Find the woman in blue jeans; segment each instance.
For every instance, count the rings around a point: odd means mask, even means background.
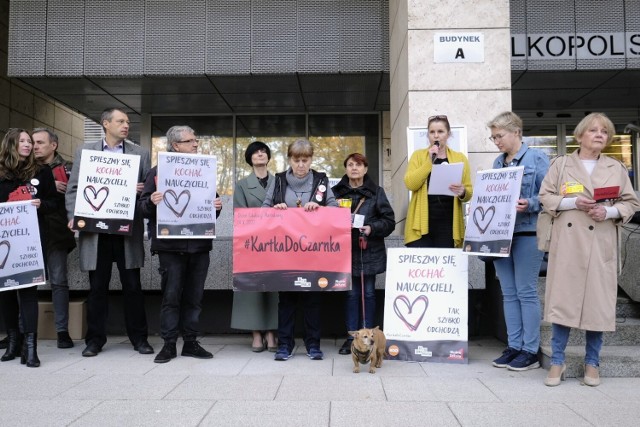
[[[544,253],[537,248],[536,231],[537,218],[541,208],[538,194],[544,177],[549,167],[549,160],[543,152],[530,148],[522,140],[522,119],[512,112],[502,112],[487,124],[491,131],[491,139],[502,153],[494,160],[493,169],[520,166],[524,167],[520,193],[516,208],[516,215],[510,257],[494,258],[494,264],[500,283],[503,295],[504,314],[508,338],[508,347],[504,350],[502,355],[493,361],[493,366],[518,371],[539,368],[538,352],[540,341],[541,308],[537,288],[539,272]]]
[[[569,338],[570,328],[577,328],[585,331],[586,340],[584,364],[584,385],[595,386],[600,384],[599,368],[600,360],[599,355],[603,340],[603,331],[615,331],[617,291],[618,244],[619,226],[627,222],[640,207],[640,203],[630,181],[627,168],[619,161],[602,153],[613,140],[616,131],[613,123],[603,113],[591,113],[581,120],[573,134],[580,147],[562,160],[553,162],[540,190],[540,199],[545,208],[554,218],[549,249],[549,262],[546,282],[544,319],[552,324],[552,351],[551,366],[545,382],[546,386],[558,386],[564,378],[565,366],[565,349]],[[609,189],[609,195],[602,197],[597,193]]]
[[[347,331],[352,331],[362,328],[373,328],[376,305],[375,296],[376,275],[385,271],[386,267],[386,253],[384,240],[395,228],[394,212],[387,198],[383,188],[373,182],[367,174],[368,166],[367,158],[359,153],[351,153],[344,162],[346,173],[338,184],[332,188],[335,198],[350,199],[354,223],[352,230],[352,290],[348,291],[345,306],[346,325]],[[350,348],[353,337],[349,336],[338,352],[342,354],[350,354]],[[363,315],[362,295],[364,291],[364,320]],[[361,244],[366,241],[366,248]]]

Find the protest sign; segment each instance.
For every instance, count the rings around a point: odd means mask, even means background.
[[[77,192],[74,215],[74,226],[77,230],[101,233],[131,235],[136,202],[136,189],[138,180],[140,157],[136,155],[132,155],[90,150],[83,150],[79,171]]]
[[[390,248],[388,252],[385,291],[384,321],[389,359],[394,360],[429,362],[468,363],[468,256],[458,249],[408,248]]]
[[[269,208],[255,208],[235,209],[234,214],[233,259],[233,280],[234,290],[245,291],[342,291],[351,289],[351,215],[348,209],[322,207],[317,210],[308,212],[301,208],[291,208],[284,210]]]
[[[215,156],[160,152],[158,156],[157,190],[163,193],[163,201],[157,205],[157,238],[215,238],[215,232],[216,212],[214,202],[216,195],[216,180],[217,162]]]
[[[0,203],[0,291],[29,287],[45,283],[45,274],[36,207],[32,205],[30,200],[22,202],[16,202]]]
[[[463,246],[463,250],[469,254],[502,257],[509,257],[516,216],[516,208],[517,202],[520,197],[520,190],[524,167],[520,166],[479,171],[476,176],[473,196],[471,202]]]

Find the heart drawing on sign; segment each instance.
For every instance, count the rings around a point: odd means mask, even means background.
[[[185,190],[181,191],[177,196],[174,190],[171,189],[164,192],[163,196],[163,200],[165,204],[178,218],[182,217],[190,201],[191,196],[189,190]],[[184,195],[186,200],[182,200]]]
[[[3,269],[8,259],[11,247],[10,243],[6,240],[0,242],[0,269]]]
[[[97,190],[91,185],[89,185],[84,188],[83,194],[85,199],[93,209],[95,211],[99,211],[105,202],[109,194],[109,189],[106,185]]]
[[[479,231],[484,234],[488,228],[495,214],[495,206],[491,206],[485,210],[482,206],[479,206],[474,209],[473,216],[473,220]]]
[[[395,299],[393,304],[394,312],[403,322],[408,329],[412,331],[416,331],[425,315],[429,304],[429,301],[427,297],[423,295],[418,296],[413,302],[410,302],[407,296],[403,295],[398,295]]]

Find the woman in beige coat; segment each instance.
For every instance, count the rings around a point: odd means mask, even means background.
[[[545,297],[544,319],[552,324],[552,352],[551,367],[545,382],[546,386],[558,386],[564,377],[565,365],[565,351],[571,327],[586,330],[586,346],[584,384],[592,386],[599,385],[599,354],[603,340],[603,331],[615,331],[615,309],[617,293],[617,279],[618,227],[629,220],[640,205],[628,176],[628,171],[622,163],[601,153],[612,141],[615,131],[613,124],[603,113],[593,113],[586,116],[576,127],[574,136],[581,147],[566,157],[566,163],[559,159],[553,162],[542,184],[540,192],[540,200],[545,210],[555,217],[550,245]],[[617,187],[616,199],[598,200],[595,191],[608,187]]]

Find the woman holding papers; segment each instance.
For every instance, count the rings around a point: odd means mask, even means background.
[[[231,323],[232,328],[252,331],[253,339],[252,352],[261,352],[267,349],[274,353],[277,348],[274,330],[277,329],[277,316],[278,294],[274,292],[235,292],[233,298],[233,305]],[[271,152],[268,146],[260,141],[253,141],[247,148],[245,152],[245,160],[252,168],[252,172],[248,177],[238,181],[234,193],[233,202],[234,208],[260,208],[266,196],[266,189],[274,180],[273,174],[269,173],[267,166],[271,158]],[[262,334],[264,330],[264,338]]]
[[[464,221],[462,209],[462,203],[469,201],[472,196],[472,188],[468,160],[464,154],[450,149],[446,143],[451,135],[451,129],[447,116],[437,115],[428,118],[428,130],[429,148],[417,150],[411,156],[404,179],[405,185],[412,193],[407,213],[405,228],[405,246],[410,247],[439,247],[446,248],[461,247],[464,236]],[[458,163],[463,163],[461,182],[453,182],[448,185],[449,194],[429,194],[429,183],[434,165],[439,165],[445,163],[451,164]]]
[[[565,351],[571,327],[586,330],[584,385],[599,386],[599,355],[603,340],[603,331],[614,331],[617,294],[618,238],[618,227],[630,220],[636,210],[640,210],[640,203],[629,180],[627,168],[617,160],[601,153],[613,140],[615,129],[608,117],[601,113],[591,113],[581,120],[573,133],[580,147],[567,157],[563,168],[560,161],[552,163],[540,191],[540,199],[545,210],[554,217],[550,245],[545,294],[544,319],[552,324],[552,347],[551,367],[545,382],[546,386],[557,386],[564,379],[565,365]]]
[[[0,203],[6,202],[28,200],[38,209],[38,217],[41,245],[42,249],[46,247],[46,228],[43,221],[44,215],[55,210],[57,205],[55,180],[49,166],[40,167],[34,156],[32,139],[25,129],[11,128],[5,135],[0,146]],[[21,363],[29,367],[40,367],[40,361],[37,354],[38,297],[36,285],[23,288],[0,292],[0,308],[8,336],[8,345],[5,353],[0,359],[3,362],[15,359],[17,356],[21,356]],[[22,324],[24,336],[20,332],[19,317]]]
[[[298,208],[308,212],[312,212],[323,206],[338,206],[325,173],[314,171],[311,166],[314,150],[310,142],[305,139],[298,139],[289,145],[287,155],[290,167],[287,171],[276,174],[274,181],[269,185],[263,207],[272,207],[278,209]],[[320,317],[321,295],[317,292],[279,292],[278,319],[278,348],[273,359],[280,361],[285,361],[292,357],[295,343],[294,338],[295,317],[298,298],[302,301],[304,312],[305,334],[304,342],[307,352],[307,356],[313,360],[323,360],[323,353],[320,349],[320,336],[321,332]]]
[[[494,257],[494,265],[502,288],[504,313],[507,330],[508,346],[498,358],[493,361],[493,366],[518,371],[539,368],[538,352],[540,341],[540,302],[537,290],[539,272],[544,253],[537,248],[536,231],[537,218],[541,208],[538,195],[542,181],[549,167],[549,160],[542,151],[529,148],[522,140],[522,119],[512,112],[503,112],[487,123],[491,133],[491,139],[502,153],[493,162],[494,169],[520,166],[524,168],[520,191],[520,197],[516,203],[516,213],[510,257]]]
[[[386,271],[386,252],[384,238],[393,232],[395,225],[394,213],[383,188],[376,184],[367,174],[368,162],[366,157],[359,153],[352,153],[344,161],[346,173],[338,184],[332,188],[336,197],[348,200],[353,219],[352,230],[352,290],[347,292],[345,305],[346,331],[353,331],[363,328],[373,328],[376,305],[375,287],[376,275]],[[354,337],[349,336],[338,352],[344,355],[351,354],[351,345]]]

